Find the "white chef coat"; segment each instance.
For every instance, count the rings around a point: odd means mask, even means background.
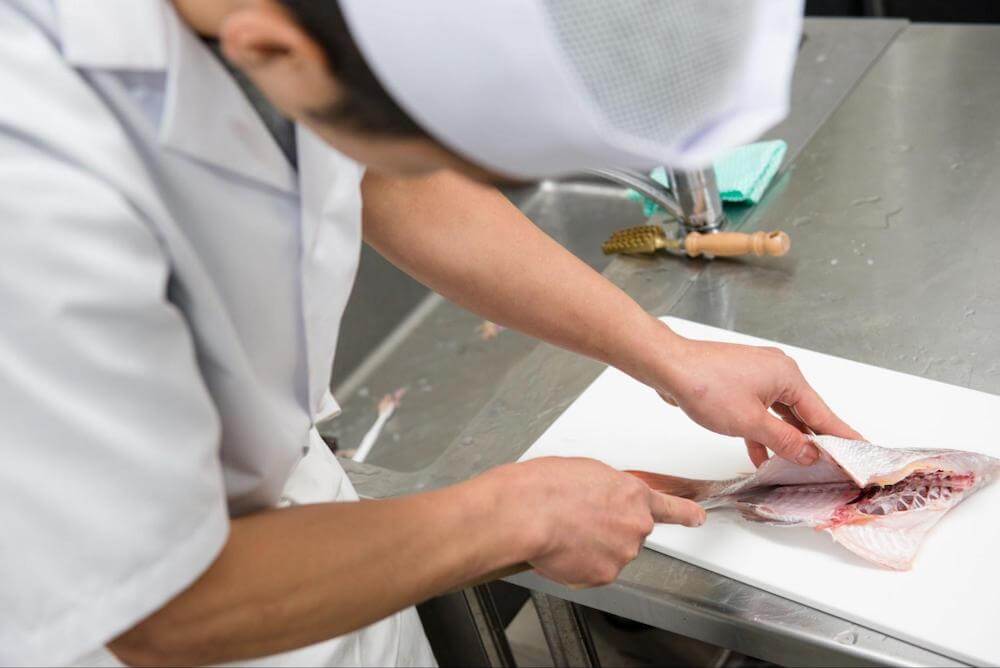
[[[359,259],[361,167],[329,148],[304,128],[298,128],[296,173],[230,75],[164,0],[0,0],[0,411],[0,664],[116,663],[102,646],[189,586],[212,562],[227,538],[228,518],[277,505],[285,487],[296,501],[356,500],[356,493],[312,425],[337,408],[327,389],[338,328]],[[346,636],[249,665],[427,665],[434,661],[413,609]]]

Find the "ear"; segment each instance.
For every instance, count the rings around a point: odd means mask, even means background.
[[[322,50],[298,24],[284,8],[273,1],[249,4],[229,14],[220,27],[219,36],[224,56],[249,76],[256,86],[287,115],[298,118],[303,110],[328,104],[340,94],[340,89],[328,67]]]

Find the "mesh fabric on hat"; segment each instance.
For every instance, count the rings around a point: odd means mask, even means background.
[[[471,0],[339,0],[350,28],[372,70],[401,107],[440,143],[471,161],[503,174],[531,178],[575,172],[592,167],[650,168],[664,164],[682,168],[704,167],[722,151],[752,140],[786,115],[793,62],[801,29],[802,0]]]
[[[747,41],[746,31],[752,4],[730,0],[685,0],[670,2],[668,12],[662,0],[611,2],[605,0],[547,0],[543,4],[570,67],[607,121],[618,129],[638,138],[669,142],[692,135],[717,108],[720,92],[726,90],[739,71],[737,67]]]

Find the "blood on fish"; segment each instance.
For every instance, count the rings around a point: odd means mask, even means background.
[[[850,523],[864,523],[876,517],[882,517],[895,513],[922,509],[937,502],[950,503],[955,495],[961,494],[975,486],[976,478],[974,473],[959,473],[940,470],[918,471],[891,485],[873,485],[863,488],[858,488],[858,496],[847,504],[837,509],[829,523],[817,528],[826,529]]]

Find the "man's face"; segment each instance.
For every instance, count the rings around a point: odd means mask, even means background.
[[[322,110],[329,109],[346,93],[328,67],[322,50],[279,3],[269,0],[256,0],[246,3],[226,18],[219,36],[225,56],[248,75],[261,92],[285,115],[307,126],[338,151],[376,171],[396,176],[420,176],[442,169],[450,169],[480,181],[501,182],[507,180],[458,156],[430,138],[385,136],[362,132],[342,122],[325,120]]]

